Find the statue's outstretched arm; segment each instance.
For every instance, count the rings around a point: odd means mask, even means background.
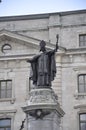
[[[55,49],[49,52],[52,53],[50,54],[57,52],[58,48],[59,48],[58,43],[59,35],[57,35],[56,38],[57,38],[56,45]]]
[[[51,55],[56,52],[57,52],[58,48],[59,48],[58,43],[59,42],[56,42],[56,46],[54,50],[49,51],[50,56]]]
[[[58,48],[58,43],[56,43],[56,47],[55,49],[56,53],[57,51],[59,47]]]
[[[32,61],[32,59],[28,59],[27,62],[31,63]]]
[[[30,63],[31,63],[36,61],[39,57],[41,55],[37,55],[32,58],[30,58],[26,61]]]

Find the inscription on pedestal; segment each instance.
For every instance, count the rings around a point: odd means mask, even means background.
[[[56,94],[54,93],[52,89],[35,89],[31,91],[29,97],[29,102],[27,103],[31,104],[34,103],[32,104],[36,103],[34,104],[41,103],[58,103],[58,98]]]

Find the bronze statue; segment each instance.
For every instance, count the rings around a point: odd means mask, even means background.
[[[56,70],[55,55],[56,50],[57,52],[58,47],[58,43],[56,44],[56,48],[53,50],[47,51],[45,46],[46,46],[45,40],[44,42],[43,39],[40,43],[40,52],[42,52],[41,54],[34,56],[31,60],[30,58],[27,62],[31,63],[31,72],[30,77],[33,82],[33,83],[36,87],[37,88],[45,88],[43,87],[48,88],[52,87],[51,86],[51,82],[53,81],[56,74]]]

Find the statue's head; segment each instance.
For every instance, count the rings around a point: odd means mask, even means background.
[[[42,51],[42,52],[46,51],[46,47],[45,49],[46,44],[44,40],[43,39],[40,43],[40,51]]]

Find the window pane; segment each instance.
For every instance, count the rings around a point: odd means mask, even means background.
[[[86,121],[86,114],[80,114],[80,120],[82,121]]]
[[[80,46],[84,46],[84,42],[80,42]]]
[[[83,39],[83,36],[81,36],[79,37],[80,41],[83,41],[84,37]]]
[[[79,91],[80,93],[84,93],[85,92],[84,87],[84,85],[79,84]]]
[[[3,119],[1,120],[0,121],[0,127],[10,126],[11,124],[11,120],[9,119]]]
[[[85,74],[85,79],[84,83],[85,85],[84,84],[85,88],[85,93],[86,91],[86,76]]]
[[[84,81],[83,76],[84,75],[80,75],[79,78],[79,83],[83,83],[83,79]]]
[[[86,130],[86,123],[81,123],[80,126],[81,130]]]
[[[86,92],[86,75],[84,73],[83,75],[79,75],[78,80],[78,86],[79,84],[78,88],[79,92],[84,93]]]
[[[1,85],[1,89],[6,89],[6,82],[3,82],[2,80]]]
[[[3,89],[1,92],[1,98],[5,98],[6,97],[6,93]]]
[[[85,82],[86,84],[86,75],[84,76]]]
[[[82,46],[86,46],[86,34],[82,34],[84,35],[79,35],[79,45]]]
[[[7,98],[11,98],[12,93],[11,90],[7,90]]]
[[[6,88],[6,86],[1,86],[1,90],[5,90]]]
[[[4,50],[9,50],[10,48],[10,46],[9,45],[5,45],[4,48]]]
[[[3,80],[5,81],[0,81],[0,86],[1,84],[0,89],[0,98],[11,98],[12,96],[12,80]]]
[[[86,46],[86,42],[84,40],[83,45],[84,46]]]
[[[7,84],[7,89],[11,89],[12,87],[12,81],[8,81]]]
[[[6,130],[11,130],[11,128],[6,128]]]
[[[85,37],[85,42],[86,40],[86,35]]]

